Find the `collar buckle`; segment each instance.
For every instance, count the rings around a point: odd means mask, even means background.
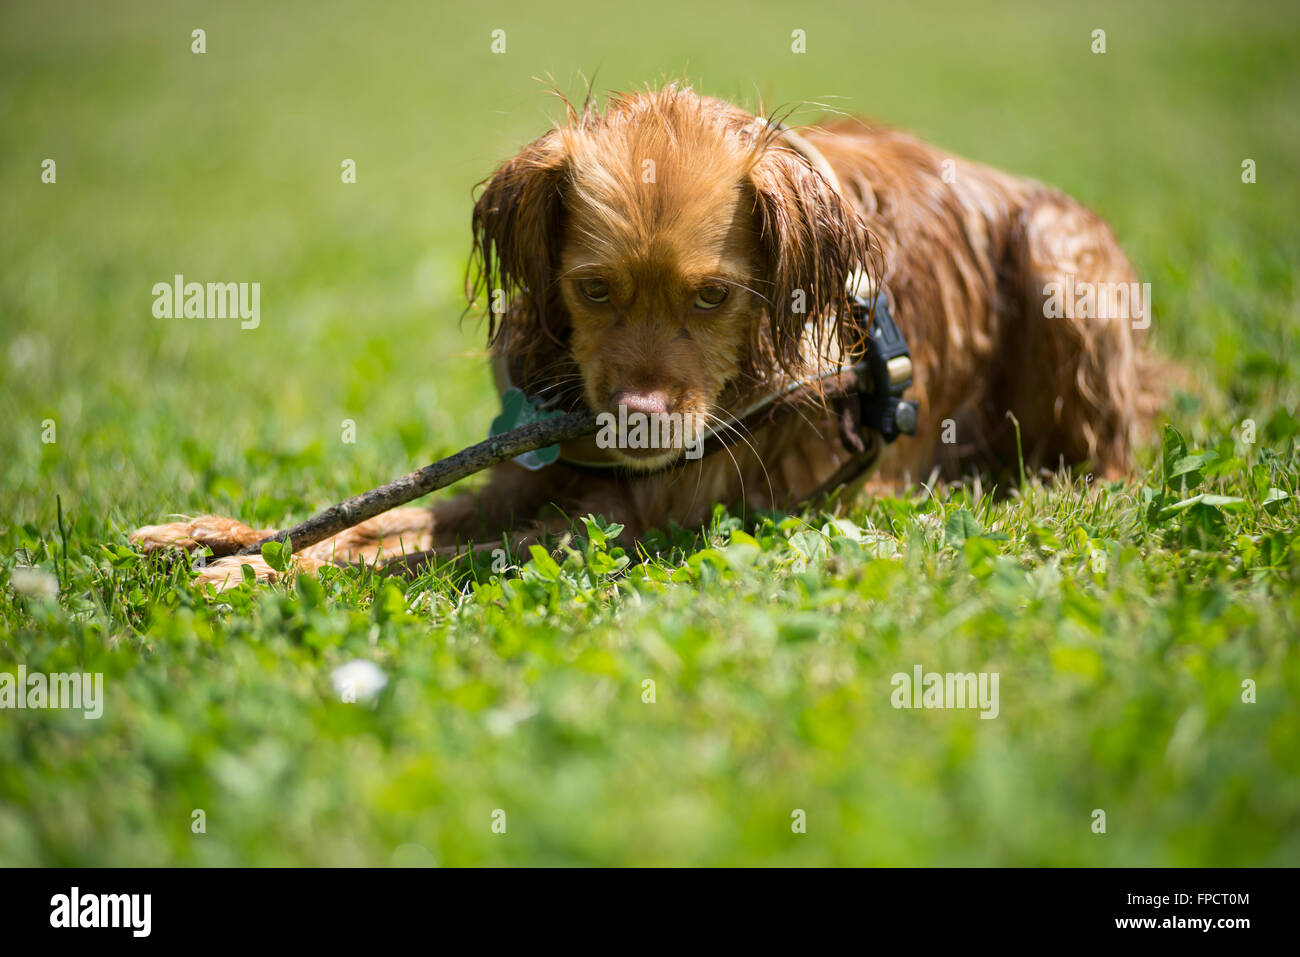
[[[878,432],[886,443],[892,443],[901,435],[915,435],[918,417],[916,402],[902,397],[913,381],[913,371],[908,343],[893,318],[887,297],[883,291],[875,291],[869,296],[855,295],[852,308],[855,322],[863,332],[862,341],[866,351],[857,365],[869,373],[873,387],[870,393],[862,392],[860,400],[860,426]]]

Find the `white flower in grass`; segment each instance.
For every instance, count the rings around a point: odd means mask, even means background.
[[[17,593],[33,598],[45,600],[57,598],[58,592],[58,581],[54,576],[39,568],[23,566],[18,566],[11,571],[10,583]]]
[[[335,690],[343,702],[352,703],[373,699],[386,685],[388,680],[383,670],[369,660],[359,659],[347,663],[337,668],[332,672],[331,679]]]

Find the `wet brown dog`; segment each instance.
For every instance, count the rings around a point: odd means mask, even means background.
[[[1150,305],[1131,295],[1137,277],[1106,223],[1074,200],[1048,187],[948,155],[899,132],[851,119],[799,130],[796,138],[732,105],[675,86],[612,99],[604,111],[570,109],[566,123],[529,145],[492,175],[473,212],[478,294],[489,300],[492,352],[513,383],[560,406],[681,417],[667,448],[608,450],[621,468],[594,470],[560,462],[535,472],[512,463],[497,467],[484,487],[428,508],[399,508],[301,553],[298,567],[395,558],[407,567],[470,542],[522,545],[568,525],[549,506],[572,516],[596,513],[624,523],[629,539],[670,523],[700,526],[716,501],[766,509],[804,502],[849,456],[830,409],[817,408],[751,435],[730,449],[692,461],[685,456],[703,424],[736,412],[784,383],[806,377],[845,334],[849,277],[864,271],[885,292],[911,348],[920,413],[916,434],[890,445],[875,480],[888,482],[1016,464],[1015,416],[1029,465],[1083,465],[1108,478],[1128,471],[1135,439],[1160,405],[1158,361],[1140,345]],[[146,547],[207,545],[222,556],[269,534],[214,515],[140,529],[131,538]],[[208,565],[204,579],[239,581],[237,562],[251,562],[261,577],[274,577],[260,558],[231,558]]]

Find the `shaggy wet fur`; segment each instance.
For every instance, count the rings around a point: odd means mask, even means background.
[[[831,184],[778,130],[736,107],[677,86],[614,98],[603,112],[570,109],[566,122],[523,149],[492,175],[474,209],[475,294],[488,311],[492,351],[516,383],[565,407],[720,416],[811,370],[812,358],[848,341],[846,279],[860,269],[882,285],[911,347],[920,412],[917,433],[889,447],[874,482],[889,483],[1017,466],[1015,416],[1028,466],[1083,466],[1108,479],[1128,472],[1135,441],[1159,406],[1159,363],[1140,343],[1150,313],[1137,316],[1115,290],[1138,279],[1106,222],[1077,202],[1049,187],[954,157],[897,131],[850,119],[797,131],[828,160],[840,183]],[[832,413],[814,406],[697,462],[681,457],[694,433],[683,425],[669,449],[615,452],[624,467],[612,473],[556,465],[534,473],[512,463],[497,467],[481,491],[453,496],[429,509],[399,508],[299,554],[299,568],[394,557],[406,568],[474,542],[521,547],[568,525],[560,515],[602,514],[624,524],[630,540],[655,527],[702,525],[716,501],[756,509],[797,506],[848,459]],[[208,545],[220,556],[271,532],[207,515],[201,519],[139,529],[132,538],[147,547]],[[1097,285],[1109,319],[1052,315],[1044,290],[1068,282]],[[214,582],[239,581],[237,562],[250,561],[263,578],[274,574],[257,558],[212,562],[202,576]]]

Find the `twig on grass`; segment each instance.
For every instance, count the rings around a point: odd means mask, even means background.
[[[490,467],[528,452],[593,433],[598,429],[594,413],[582,411],[528,424],[485,440],[400,478],[337,504],[301,523],[239,550],[238,555],[259,554],[264,543],[289,541],[291,550],[297,552],[382,513]]]

